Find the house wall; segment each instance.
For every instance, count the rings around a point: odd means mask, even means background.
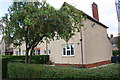
[[[16,55],[16,51],[18,51],[18,55],[20,55],[19,47],[14,47],[13,50],[13,55]]]
[[[26,51],[26,45],[24,41],[21,46],[15,47],[14,47],[13,51],[13,55],[16,55],[16,51],[18,51],[18,55],[25,55]],[[43,55],[44,53],[44,51],[46,47],[45,48],[46,44],[44,43],[40,44],[39,44],[34,48],[37,49],[35,48],[40,48],[40,54]],[[24,53],[24,51],[25,51],[25,52]],[[30,56],[30,53],[29,54]],[[35,53],[35,55],[36,55],[36,54]],[[37,53],[37,55],[38,55],[38,54]]]
[[[23,55],[23,50],[26,50],[26,46],[24,41],[21,46],[15,47],[13,49],[13,55],[16,55],[16,51],[18,51],[18,55]]]
[[[105,28],[102,26],[96,23],[95,24],[93,27],[91,26],[94,22],[90,20],[86,20],[84,23],[84,27],[80,30],[82,30],[82,42],[83,46],[82,44],[83,54],[83,63],[86,67],[89,66],[89,67],[92,66],[101,64],[105,64],[109,62],[108,61],[111,59],[112,53],[112,48],[111,44],[108,39],[107,36],[107,32],[106,28]],[[48,50],[51,50],[50,60],[53,62],[56,62],[54,63],[58,65],[61,64],[82,64],[81,48],[81,44],[80,40],[81,38],[80,31],[79,33],[75,33],[77,34],[71,39],[70,40],[68,43],[69,44],[74,44],[74,56],[63,56],[62,53],[62,45],[67,43],[63,40],[59,40],[51,41],[50,42],[48,45]],[[37,46],[38,47],[39,47],[41,51],[42,54],[44,54],[44,50],[46,50],[46,43],[43,43]],[[91,65],[86,65],[86,64],[90,64]],[[95,63],[94,65],[92,64]]]
[[[63,40],[60,40],[56,41],[58,40],[52,41],[50,42],[49,49],[51,50],[50,61],[51,59],[54,63],[55,61],[55,64],[81,64],[82,63],[81,60],[81,53],[80,55],[81,51],[81,48],[80,43],[81,45],[80,40],[80,33],[78,33],[71,39],[70,40],[68,43],[69,44],[73,44],[74,46],[74,56],[63,56],[62,53],[62,45],[66,44],[67,43]]]
[[[44,55],[44,50],[46,50],[46,41],[43,42],[45,43],[41,43],[40,45],[40,43],[37,45],[35,49],[38,48],[40,48],[40,55]]]
[[[73,44],[74,46],[74,56],[63,56],[62,53],[62,45],[66,44],[66,42],[65,41],[61,39],[62,40],[58,40],[50,41],[51,42],[47,44],[48,51],[49,49],[51,53],[50,56],[50,60],[56,64],[81,64],[81,48],[80,43],[81,45],[80,40],[80,33],[78,33],[71,39],[70,40],[68,43],[69,44]],[[46,43],[47,42],[43,43],[37,46],[38,47],[40,48],[41,52],[41,54],[44,54],[44,50],[46,50]]]
[[[20,55],[26,55],[22,53],[24,52],[22,51],[26,51],[26,45],[24,41],[20,47]]]
[[[1,51],[2,55],[5,55],[5,51],[6,47],[4,39],[2,39],[1,46]]]
[[[112,53],[112,46],[110,42],[107,37],[107,32],[106,28],[105,28],[100,25],[96,23],[95,24],[92,28],[92,24],[94,24],[94,22],[90,20],[87,19],[84,23],[85,24],[86,24],[84,28],[84,40],[85,54],[84,53],[85,60],[85,64],[90,64],[103,61],[107,61],[111,59]]]

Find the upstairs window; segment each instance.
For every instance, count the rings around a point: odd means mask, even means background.
[[[62,45],[62,55],[65,56],[74,56],[74,45],[72,44],[64,44],[66,45]]]

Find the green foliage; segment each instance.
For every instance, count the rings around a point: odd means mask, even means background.
[[[10,59],[9,57],[0,57],[2,61],[2,78],[4,78],[8,77],[7,72],[7,64],[9,63]]]
[[[116,51],[112,51],[112,55],[114,56],[118,56],[116,55],[120,56],[120,50],[114,50]]]
[[[33,57],[32,55],[32,60],[33,60],[35,64],[46,64],[49,60],[49,55],[34,55]]]
[[[8,44],[12,43],[16,46],[18,46],[22,44],[22,42],[25,42],[26,44],[26,57],[27,59],[28,57],[29,50],[30,51],[31,55],[33,50],[38,44],[38,43],[42,42],[46,40],[63,39],[67,42],[77,31],[79,31],[80,28],[84,19],[84,17],[82,11],[79,11],[70,5],[67,5],[58,10],[57,10],[53,7],[49,5],[46,1],[42,1],[42,2],[37,1],[35,2],[13,2],[12,6],[9,7],[9,13],[6,14],[2,19],[2,20],[6,25],[3,29],[3,34],[8,38],[6,39]]]
[[[17,63],[13,63],[8,65],[9,78],[30,78],[28,79],[35,78],[41,78],[39,79],[46,78],[52,78],[61,79],[66,78],[64,79],[68,78],[66,79],[84,78],[89,79],[87,78],[95,79],[102,78],[102,79],[104,78],[109,79],[114,78],[118,79],[116,78],[120,78],[119,73],[120,68],[120,64],[114,64],[104,67],[100,67],[92,69],[81,69],[69,67],[53,66],[38,65],[34,64],[30,64],[26,65],[28,64]]]
[[[117,39],[117,45],[119,51],[120,49],[120,36],[118,36]]]
[[[8,77],[7,70],[7,64],[9,63],[18,62],[25,63],[25,58],[24,60],[25,56],[17,56],[7,55],[3,55],[1,56],[0,57],[1,59],[2,57],[2,78],[7,78]],[[49,60],[49,55],[35,55],[37,56],[32,56],[32,63],[35,64],[46,64]]]
[[[35,55],[33,56],[32,57],[32,63],[37,64],[46,64],[47,61],[48,63],[49,59],[49,55]],[[5,58],[9,58],[9,62],[21,62],[25,63],[25,56],[21,56],[9,55],[4,55],[1,57]]]

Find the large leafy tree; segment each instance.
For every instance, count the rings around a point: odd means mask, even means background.
[[[8,10],[9,12],[4,16],[2,20],[7,25],[2,29],[4,29],[3,32],[4,35],[7,36],[8,40],[9,43],[13,43],[16,46],[18,46],[22,44],[22,42],[25,42],[26,44],[26,62],[27,64],[29,59],[32,57],[28,58],[30,52],[30,56],[31,56],[34,49],[38,44],[43,42],[46,40],[63,39],[67,42],[74,34],[75,36],[76,31],[80,31],[79,30],[82,24],[82,22],[84,18],[82,11],[79,11],[72,6],[70,5],[64,5],[61,9],[57,10],[53,7],[48,4],[44,1],[40,2],[39,1],[37,2],[13,2],[12,6],[10,6]]]
[[[117,39],[116,43],[117,43],[118,50],[120,51],[120,36],[118,36]]]

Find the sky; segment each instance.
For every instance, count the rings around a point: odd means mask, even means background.
[[[92,16],[92,9],[91,5],[94,1],[98,6],[99,20],[99,21],[108,27],[109,27],[107,30],[108,35],[110,36],[112,34],[115,36],[119,35],[118,34],[118,23],[116,9],[115,4],[115,0],[46,0],[48,3],[57,9],[58,9],[62,6],[64,2],[66,2],[70,4],[76,8],[83,11],[84,12],[89,15]],[[0,19],[3,15],[4,16],[5,13],[7,13],[8,7],[11,6],[12,3],[11,0],[0,0]],[[0,37],[1,39],[1,35]]]

